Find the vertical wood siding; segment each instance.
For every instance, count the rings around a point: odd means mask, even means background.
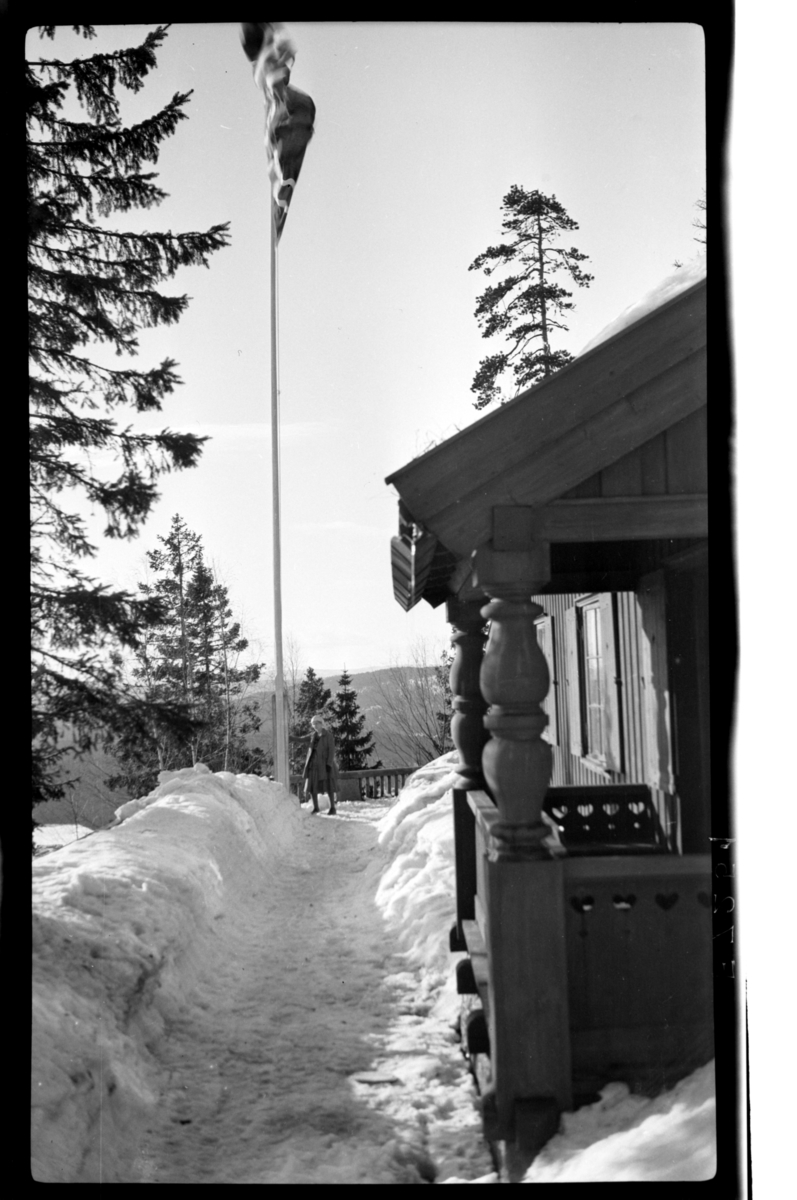
[[[583,499],[625,496],[698,494],[707,492],[707,408],[703,407],[662,433],[563,494],[563,498]]]

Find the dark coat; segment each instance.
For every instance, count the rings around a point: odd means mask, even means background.
[[[325,729],[319,734],[313,733],[308,751],[303,773],[303,777],[307,779],[311,786],[315,784],[316,788],[325,789],[329,777],[331,787],[336,791],[338,786],[337,766],[335,760],[335,747],[333,735],[330,731]]]

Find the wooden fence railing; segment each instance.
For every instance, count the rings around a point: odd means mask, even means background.
[[[379,768],[356,771],[339,771],[340,789],[340,800],[362,800],[370,798],[380,798],[396,795],[404,785],[408,777],[416,771],[418,767],[403,767],[399,768]],[[299,795],[302,790],[302,776],[297,774],[290,777],[291,790]]]

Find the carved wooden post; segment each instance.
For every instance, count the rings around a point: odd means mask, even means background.
[[[501,817],[490,825],[490,840],[483,872],[489,988],[489,1033],[493,1086],[483,1099],[485,1128],[492,1140],[503,1142],[507,1162],[527,1163],[556,1130],[561,1111],[572,1106],[572,1091],[562,864],[551,859],[542,843],[549,830],[540,818],[553,764],[550,745],[540,739],[548,719],[539,706],[549,687],[548,665],[538,645],[534,620],[543,610],[529,598],[550,580],[549,544],[526,537],[522,549],[496,549],[495,540],[475,553],[474,580],[492,599],[481,611],[492,624],[481,669],[481,692],[491,707],[483,722],[491,735],[481,756],[484,775]],[[494,534],[500,525],[494,512]]]
[[[540,818],[553,764],[551,748],[541,737],[548,719],[540,707],[550,684],[547,662],[538,644],[534,621],[544,610],[529,599],[532,592],[540,590],[550,579],[549,544],[541,541],[524,551],[500,551],[487,544],[475,554],[475,578],[482,589],[492,598],[481,614],[492,622],[480,675],[482,695],[491,708],[484,722],[491,735],[481,756],[484,774],[502,818],[492,827],[498,857],[547,857],[541,842],[550,832]]]
[[[476,886],[476,853],[474,817],[468,806],[468,790],[481,790],[484,786],[481,763],[482,749],[488,736],[483,723],[486,704],[481,694],[479,681],[484,641],[484,619],[481,614],[482,600],[463,601],[453,598],[446,602],[447,621],[453,626],[451,640],[456,652],[450,673],[453,714],[451,726],[452,739],[459,754],[458,780],[453,792],[453,803],[457,921],[450,934],[450,947],[454,952],[467,949],[461,922],[474,919]]]
[[[451,723],[451,734],[460,759],[459,773],[463,780],[463,788],[470,790],[482,789],[484,785],[481,758],[487,736],[483,721],[487,706],[480,689],[480,672],[482,664],[484,640],[483,628],[485,621],[481,614],[482,600],[463,601],[452,599],[446,603],[447,620],[452,626],[451,641],[456,650],[450,673],[450,682],[454,714]]]

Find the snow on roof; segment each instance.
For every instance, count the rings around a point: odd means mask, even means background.
[[[32,1172],[38,1182],[496,1182],[470,1077],[452,1031],[459,1004],[447,939],[454,911],[453,840],[450,787],[456,755],[448,755],[414,773],[397,799],[338,805],[339,818],[312,817],[281,786],[257,777],[210,772],[202,765],[162,777],[155,791],[118,809],[116,825],[33,860]],[[609,1084],[598,1103],[569,1115],[526,1178],[705,1179],[713,1173],[713,1077],[711,1064],[654,1101],[630,1095],[624,1084]]]
[[[582,355],[634,323],[706,277],[706,254],[700,254],[688,263],[675,270],[650,291],[641,299],[628,307],[585,345],[579,353]]]

